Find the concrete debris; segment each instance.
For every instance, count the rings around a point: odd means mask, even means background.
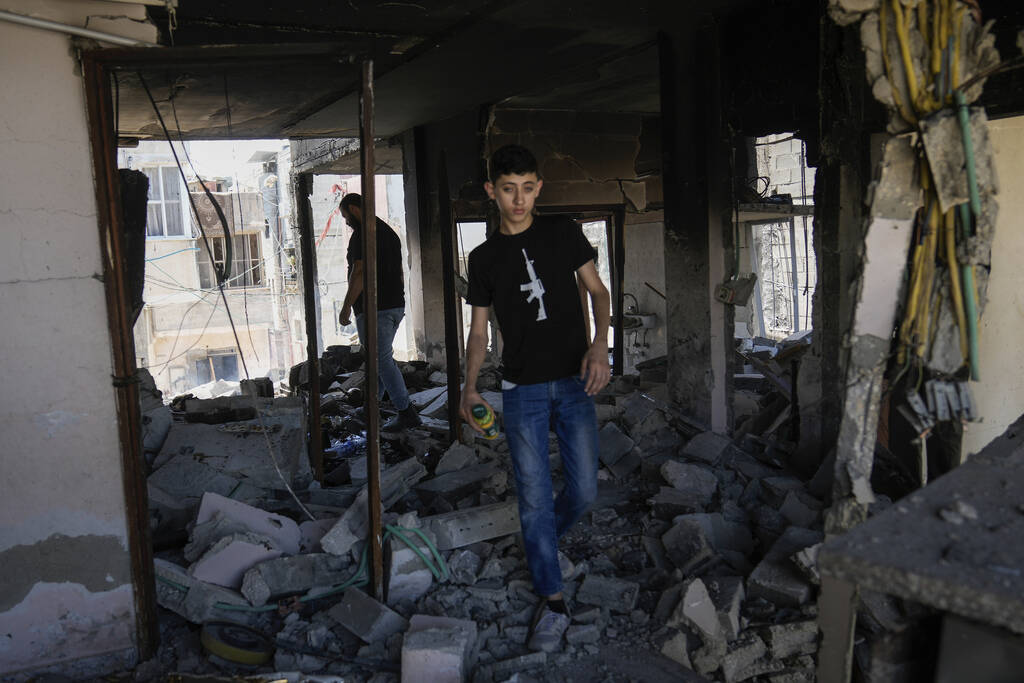
[[[613,578],[594,575],[588,575],[576,595],[576,600],[581,603],[604,607],[614,612],[627,613],[631,612],[636,604],[640,588],[638,583]]]
[[[634,441],[620,430],[614,422],[607,422],[599,433],[599,460],[607,466],[613,465],[633,449]]]
[[[814,668],[817,638],[813,600],[817,580],[816,551],[822,540],[822,505],[784,465],[786,453],[767,438],[749,436],[736,442],[693,426],[669,405],[642,395],[635,381],[616,380],[603,399],[598,501],[564,540],[558,563],[573,616],[562,648],[552,654],[528,653],[525,645],[537,600],[525,560],[507,443],[473,438],[449,446],[446,428],[430,426],[381,440],[384,524],[421,530],[442,557],[449,579],[438,579],[423,558],[436,562],[430,545],[414,532],[403,533],[415,550],[393,534],[385,543],[385,595],[377,601],[352,583],[368,534],[366,487],[357,483],[365,476],[366,444],[353,409],[362,402],[360,372],[329,378],[337,386],[321,400],[332,446],[325,454],[327,479],[321,484],[304,481],[301,467],[284,473],[312,519],[283,490],[281,479],[263,476],[264,437],[253,419],[209,424],[174,423],[150,483],[153,530],[179,537],[190,521],[188,542],[157,560],[159,604],[192,622],[233,620],[277,632],[275,666],[365,681],[372,662],[376,680],[403,681],[454,681],[565,680],[579,675],[577,660],[593,661],[607,644],[623,651],[656,652],[708,678],[725,681],[803,681]],[[444,405],[446,387],[427,385],[430,369],[403,367],[416,405]],[[864,624],[895,621],[880,605],[863,605]],[[551,435],[553,467],[561,478],[557,440]],[[278,399],[256,399],[269,416]],[[784,346],[764,341],[769,354],[784,354]],[[244,396],[216,403],[218,410],[234,406]],[[281,437],[286,428],[283,423],[267,436]]]
[[[196,579],[228,588],[240,588],[245,573],[255,565],[281,556],[282,552],[269,538],[251,533],[236,533],[222,538],[211,546],[189,569],[189,573]]]
[[[366,643],[371,644],[384,640],[390,635],[404,631],[409,624],[402,616],[375,600],[359,589],[354,587],[346,589],[340,602],[328,611],[329,616],[346,629]]]
[[[337,555],[342,555],[348,552],[356,542],[364,540],[368,532],[368,494],[365,486],[354,501],[331,530],[320,539],[321,546],[325,552]],[[412,486],[426,475],[426,469],[414,458],[410,458],[384,470],[381,476],[381,489],[382,505],[386,510],[409,491]]]
[[[314,553],[274,559],[262,562],[248,570],[244,575],[241,585],[241,592],[253,606],[259,606],[286,596],[304,593],[316,587],[323,587],[325,592],[328,587],[342,583],[351,576],[353,569],[352,564],[348,559],[322,553]]]
[[[731,445],[730,439],[713,432],[704,432],[693,437],[681,451],[681,455],[688,458],[701,461],[713,466],[717,464]]]

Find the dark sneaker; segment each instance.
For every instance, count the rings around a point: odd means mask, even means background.
[[[382,431],[395,432],[419,426],[422,422],[415,408],[411,405],[399,412],[398,415],[386,421],[381,427]]]
[[[560,646],[562,638],[570,623],[570,617],[566,614],[555,612],[548,608],[546,599],[540,607],[531,629],[531,633],[527,644],[528,648],[534,651],[552,652]]]

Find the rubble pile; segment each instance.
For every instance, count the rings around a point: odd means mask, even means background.
[[[360,415],[362,371],[340,364],[321,398],[327,449],[324,485],[313,482],[303,440],[300,398],[235,397],[188,402],[172,425],[149,478],[155,530],[170,539],[177,524],[179,542],[157,547],[158,603],[188,622],[230,621],[251,626],[273,639],[276,654],[262,669],[405,681],[608,680],[663,680],[645,673],[645,665],[682,666],[714,681],[812,682],[817,648],[815,551],[822,538],[822,502],[784,468],[781,452],[767,441],[748,435],[738,443],[704,430],[662,400],[665,386],[620,376],[597,398],[600,433],[599,497],[588,515],[562,539],[560,563],[573,616],[562,649],[549,654],[529,652],[524,645],[536,602],[520,541],[513,479],[506,441],[464,435],[465,443],[447,444],[445,376],[414,364],[400,364],[424,420],[422,428],[381,438],[382,492],[385,531],[385,595],[380,601],[368,596],[366,455]],[[162,666],[192,673],[246,670],[216,656],[182,656],[189,629],[179,621],[178,633],[160,653]],[[601,654],[614,651],[633,661],[627,675]],[[559,481],[557,439],[551,433],[552,466]],[[267,468],[269,440],[282,474]],[[500,415],[500,393],[486,395]],[[243,413],[256,402],[259,420]],[[213,425],[203,420],[239,418]]]

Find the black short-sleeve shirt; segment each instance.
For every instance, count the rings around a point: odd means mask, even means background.
[[[391,227],[378,217],[376,222],[377,262],[377,298],[378,310],[401,308],[405,307],[401,243],[400,239]],[[362,229],[354,229],[348,244],[347,259],[350,274],[355,262],[363,259]],[[357,315],[364,313],[364,296],[362,292],[355,302],[353,307]]]
[[[582,358],[589,346],[582,307],[575,275],[577,269],[596,257],[596,252],[584,235],[581,226],[565,216],[536,216],[528,229],[516,235],[507,235],[497,232],[470,253],[468,265],[469,284],[466,302],[474,306],[493,306],[504,341],[502,360],[505,380],[521,384],[530,384],[554,380],[579,373]]]

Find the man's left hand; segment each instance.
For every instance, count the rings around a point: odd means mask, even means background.
[[[351,306],[346,305],[342,309],[339,315],[339,321],[341,325],[346,326],[351,323]]]
[[[600,392],[609,382],[611,373],[608,358],[608,348],[606,342],[594,341],[582,359],[580,377],[586,381],[585,391],[589,396],[593,396]]]

